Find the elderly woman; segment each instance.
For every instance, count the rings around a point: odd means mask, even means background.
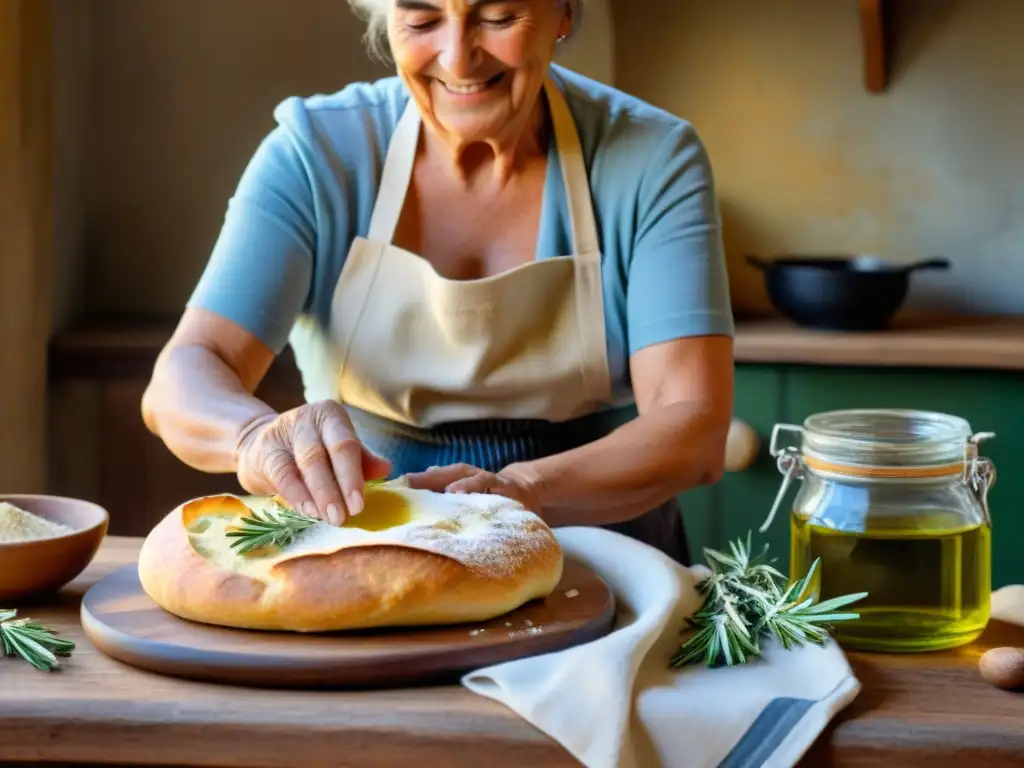
[[[182,462],[206,472],[232,472],[249,493],[278,493],[298,510],[338,525],[362,511],[364,481],[403,474],[413,486],[439,491],[495,493],[518,499],[553,525],[600,525],[626,533],[688,563],[688,550],[676,497],[683,491],[719,479],[732,406],[732,318],[714,188],[707,154],[691,126],[670,114],[552,63],[556,48],[572,34],[583,0],[350,0],[368,18],[371,43],[383,39],[397,67],[397,77],[351,85],[332,95],[288,99],[275,110],[276,123],[242,175],[211,258],[171,340],[160,355],[143,402],[144,422]],[[253,395],[273,359],[290,342],[304,380],[306,404],[279,414]]]

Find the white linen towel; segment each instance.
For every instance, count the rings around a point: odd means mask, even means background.
[[[586,563],[606,581],[617,597],[617,618],[611,634],[571,649],[489,666],[463,676],[462,682],[470,691],[501,702],[562,745],[587,768],[750,768],[791,768],[839,711],[854,699],[861,688],[839,646],[831,641],[825,647],[807,646],[788,651],[769,644],[760,660],[734,667],[709,669],[701,664],[674,671],[668,661],[679,646],[685,619],[699,607],[698,585],[702,566],[687,570],[654,548],[623,535],[598,528],[580,527],[555,530],[566,556]]]

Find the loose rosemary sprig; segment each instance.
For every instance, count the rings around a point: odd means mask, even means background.
[[[36,621],[28,618],[16,619],[17,611],[12,609],[0,609],[0,650],[4,657],[19,656],[41,671],[51,671],[59,666],[59,657],[69,657],[75,648],[75,643],[70,640],[57,637],[56,631],[46,628]]]
[[[687,623],[695,632],[680,647],[670,660],[670,666],[677,667],[703,662],[707,667],[730,666],[743,663],[761,655],[761,642],[764,637],[775,638],[786,650],[810,642],[822,646],[829,640],[828,627],[834,622],[857,619],[860,614],[837,610],[867,596],[866,592],[836,597],[819,603],[809,594],[813,576],[820,566],[820,559],[816,559],[805,576],[784,587],[786,578],[765,560],[769,546],[753,557],[749,532],[745,542],[741,539],[729,543],[730,554],[710,549],[703,550],[711,573],[699,586],[704,599],[702,606]]]
[[[230,546],[242,555],[266,546],[288,547],[299,533],[316,524],[319,520],[296,512],[285,507],[276,501],[276,511],[266,511],[263,515],[254,510],[249,515],[241,519],[240,529],[228,531],[225,535],[235,539]]]

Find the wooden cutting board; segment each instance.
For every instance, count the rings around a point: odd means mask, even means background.
[[[588,566],[567,557],[561,582],[553,593],[492,621],[444,627],[311,634],[239,630],[185,621],[163,610],[143,592],[135,564],[120,568],[91,587],[83,598],[80,616],[85,633],[101,652],[124,663],[166,675],[237,685],[282,688],[381,687],[449,682],[466,672],[492,664],[563,649],[601,637],[611,630],[615,613],[614,595],[604,581]]]

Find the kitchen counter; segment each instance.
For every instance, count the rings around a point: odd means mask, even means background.
[[[740,363],[789,363],[794,364],[1024,370],[1024,317],[962,317],[944,318],[919,316],[897,319],[890,330],[874,333],[855,333],[806,330],[778,318],[738,320],[734,358]],[[79,376],[88,378],[141,377],[148,379],[157,355],[173,331],[173,320],[119,320],[94,324],[55,335],[50,346],[50,370],[53,377]],[[294,362],[287,347],[271,371],[271,376],[294,376]]]
[[[79,648],[58,673],[41,673],[20,660],[1,660],[3,683],[0,687],[0,762],[23,764],[28,761],[216,766],[391,766],[407,764],[476,765],[543,768],[577,765],[559,745],[501,705],[456,686],[368,692],[300,692],[241,689],[163,677],[128,667],[99,654],[84,637],[78,617],[81,596],[94,581],[136,558],[142,539],[108,537],[91,566],[49,602],[22,607],[21,615],[40,620],[79,642]],[[865,688],[805,757],[806,767],[983,765],[990,768],[1024,765],[1024,695],[996,690],[982,681],[976,671],[976,658],[987,647],[1010,644],[1024,645],[1024,628],[995,621],[980,642],[960,651],[905,656],[851,653],[851,663]]]

